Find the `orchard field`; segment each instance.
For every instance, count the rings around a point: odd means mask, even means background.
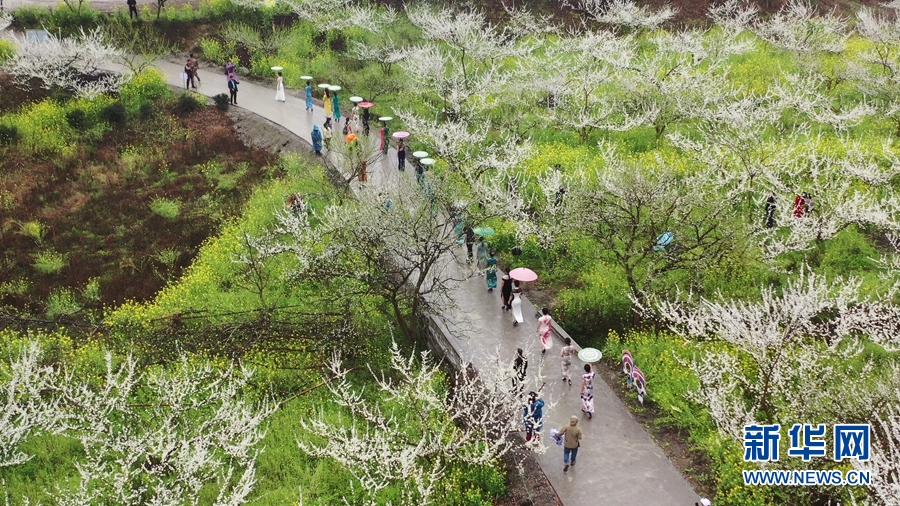
[[[549,8],[477,10],[412,2],[403,8],[341,0],[269,2],[206,0],[129,22],[125,11],[101,16],[88,8],[16,11],[7,21],[17,28],[46,27],[71,40],[153,58],[192,51],[211,67],[236,62],[244,79],[272,82],[271,66],[282,66],[288,90],[303,90],[305,74],[376,102],[375,114],[396,116],[392,129],[413,132],[408,151],[423,149],[434,155],[428,198],[411,196],[408,188],[391,189],[409,212],[389,221],[375,195],[352,196],[315,163],[300,156],[276,160],[232,142],[228,120],[212,107],[188,112],[150,68],[96,85],[92,68],[61,84],[27,63],[28,41],[0,38],[3,74],[0,113],[4,264],[1,295],[8,308],[4,339],[6,410],[0,418],[0,472],[11,502],[64,502],[66,493],[128,504],[194,493],[202,504],[306,502],[480,504],[500,501],[508,489],[498,458],[517,449],[488,429],[480,435],[445,373],[401,359],[423,346],[419,311],[441,311],[442,286],[405,288],[388,252],[402,251],[419,261],[411,279],[430,278],[429,268],[448,258],[457,238],[439,217],[455,216],[496,229],[490,243],[507,266],[529,266],[542,274],[534,295],[546,298],[560,324],[584,346],[597,346],[615,368],[624,348],[636,355],[651,383],[647,400],[629,406],[680,432],[706,465],[683,471],[710,492],[716,505],[900,504],[900,283],[900,149],[900,24],[897,4],[831,12],[797,0],[767,12],[733,1],[713,3],[703,19],[686,20],[666,6],[583,0]],[[871,460],[785,459],[765,464],[766,469],[868,470],[874,480],[866,487],[747,487],[741,477],[745,424],[781,425],[783,454],[793,423],[871,424]],[[157,385],[168,374],[198,388],[171,402]],[[418,381],[428,395],[377,388],[381,371],[398,382]],[[390,413],[412,406],[430,414],[397,431]],[[284,212],[283,197],[301,188],[307,199],[302,213]],[[356,457],[324,443],[332,430],[346,446],[376,448]],[[410,443],[441,440],[450,433],[464,442],[461,448]],[[189,441],[206,441],[204,458],[177,450]],[[160,281],[123,288],[121,277],[153,278]],[[170,424],[137,429],[129,421],[143,417]],[[153,440],[159,453],[135,455],[140,442]],[[499,428],[520,416],[497,412]],[[7,95],[28,80],[33,93]],[[116,129],[115,103],[129,127]],[[116,392],[106,404],[91,397],[99,392]],[[118,214],[94,218],[113,201]],[[120,431],[128,444],[114,444],[108,435]],[[195,408],[172,413],[182,401]]]

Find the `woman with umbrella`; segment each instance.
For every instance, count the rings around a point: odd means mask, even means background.
[[[364,107],[362,114],[362,120],[363,130],[366,136],[368,137],[370,133],[370,127],[369,123],[370,119],[370,114],[369,107]]]
[[[490,257],[486,261],[487,266],[485,272],[486,281],[488,292],[492,292],[497,286],[497,280],[496,265],[498,261],[496,257],[494,251],[490,252]]]
[[[321,155],[322,143],[322,134],[318,126],[314,124],[311,135],[313,148],[316,155]]]
[[[476,246],[476,255],[478,274],[480,275],[487,269],[488,251],[488,246],[485,241],[483,236],[479,236],[477,245]]]
[[[311,82],[307,80],[305,89],[306,97],[306,111],[313,111],[313,92]]]
[[[332,117],[332,102],[328,94],[328,92],[326,89],[323,96],[323,107],[326,119],[329,124]]]
[[[387,154],[389,148],[390,130],[385,121],[382,122],[382,127],[380,131],[380,136],[381,140],[380,149],[384,154]]]
[[[405,166],[406,152],[403,138],[399,138],[397,147],[398,167],[400,171],[405,171]]]

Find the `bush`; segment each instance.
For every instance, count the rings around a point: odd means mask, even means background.
[[[230,103],[230,97],[224,93],[220,93],[212,97],[214,101],[217,108],[222,111],[227,111],[229,107]]]
[[[138,112],[146,104],[170,96],[171,92],[168,87],[167,82],[163,74],[158,70],[154,68],[147,68],[138,73],[127,83],[123,86],[119,92],[119,97],[121,101],[125,106],[129,113],[133,114]]]
[[[49,16],[50,12],[46,8],[34,6],[26,6],[15,9],[12,13],[14,26],[25,29],[38,29],[47,24],[45,21]]]
[[[201,104],[198,100],[203,99],[203,98],[190,93],[183,93],[178,96],[175,107],[175,112],[180,116],[186,116],[200,109],[205,104]]]
[[[632,322],[632,304],[628,296],[629,288],[621,268],[600,262],[595,268],[588,269],[582,277],[583,287],[564,289],[558,295],[559,304],[556,309],[558,322],[577,340],[583,345],[603,346],[605,337],[609,330],[622,330]]]
[[[158,215],[168,220],[173,220],[177,218],[180,213],[180,202],[176,200],[162,198],[158,198],[153,200],[153,201],[150,205],[151,210]]]
[[[65,255],[51,250],[47,250],[39,253],[35,255],[35,262],[33,265],[37,271],[43,274],[57,274],[66,266],[67,262]]]
[[[0,125],[0,145],[13,145],[17,143],[21,137],[21,135],[18,129],[15,125]]]
[[[141,104],[138,110],[138,116],[141,120],[145,120],[149,119],[153,116],[154,112],[153,104],[149,102],[146,102]]]
[[[107,123],[115,125],[121,125],[125,123],[126,117],[126,110],[124,104],[121,102],[115,102],[104,107],[100,112],[100,118]]]
[[[230,60],[234,59],[236,54],[235,41],[231,40],[227,41],[223,44],[215,39],[205,38],[201,38],[198,43],[201,49],[204,58],[209,61],[222,65],[226,64]]]
[[[51,292],[46,304],[46,313],[48,318],[55,318],[61,316],[70,316],[79,312],[82,308],[72,291],[68,289],[61,289]]]
[[[79,130],[83,128],[86,125],[87,119],[86,113],[80,109],[73,109],[66,113],[66,120],[68,125],[74,129]]]
[[[12,57],[15,53],[15,49],[13,45],[9,42],[5,40],[0,39],[0,64],[4,63],[7,60]]]

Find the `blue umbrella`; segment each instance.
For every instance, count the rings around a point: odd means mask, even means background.
[[[674,232],[668,231],[659,236],[656,241],[656,244],[653,248],[654,251],[659,251],[663,249],[667,246],[673,241],[674,237]]]

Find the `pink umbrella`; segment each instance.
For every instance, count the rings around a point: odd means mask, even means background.
[[[538,278],[537,274],[533,270],[523,267],[522,267],[511,270],[509,273],[510,277],[516,280],[523,282],[531,282],[537,280]]]
[[[358,105],[363,108],[370,108],[374,106],[375,104],[371,102],[366,102],[368,101],[364,102],[360,102]]]
[[[411,134],[409,132],[403,131],[397,131],[399,132],[395,132],[391,135],[395,138],[402,139],[408,138]]]

